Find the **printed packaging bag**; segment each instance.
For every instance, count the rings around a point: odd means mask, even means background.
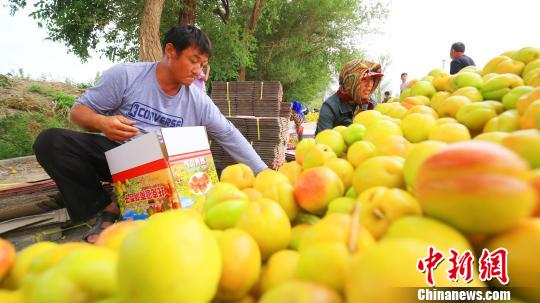
[[[289,127],[288,134],[289,135],[287,143],[287,150],[295,150],[298,143],[299,139],[295,123],[292,121],[290,121],[288,127]]]

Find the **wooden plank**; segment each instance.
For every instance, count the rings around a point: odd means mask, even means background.
[[[18,251],[28,246],[40,241],[50,241],[59,243],[72,242],[80,242],[85,234],[91,227],[93,220],[87,223],[69,227],[62,227],[66,223],[60,223],[50,224],[17,230],[3,234],[2,237],[13,243]]]
[[[58,209],[62,207],[62,202],[57,189],[44,190],[39,192],[31,192],[24,194],[20,194],[13,196],[0,197],[0,222],[5,220],[32,215],[39,214],[53,210]]]
[[[8,159],[0,160],[0,188],[3,185],[9,185],[21,183],[34,182],[50,178],[39,164],[34,155]]]
[[[36,192],[40,192],[48,190],[56,190],[57,187],[54,181],[50,179],[29,183],[19,183],[8,188],[0,188],[0,198],[10,196],[14,196],[23,194],[27,194]]]
[[[60,209],[40,214],[16,218],[0,222],[0,234],[23,228],[34,227],[38,226],[54,224],[59,223],[65,223],[69,220],[69,216],[66,209]]]

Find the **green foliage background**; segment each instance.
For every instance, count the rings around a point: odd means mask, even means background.
[[[36,83],[30,84],[23,92],[13,87],[18,83],[26,80],[19,78],[11,78],[0,74],[0,89],[4,89],[10,91],[13,95],[8,98],[0,100],[0,159],[19,157],[33,154],[32,146],[38,134],[45,129],[50,128],[66,128],[75,129],[76,127],[69,122],[68,115],[69,109],[73,104],[75,100],[75,96],[61,90],[53,89],[42,86]],[[34,93],[40,95],[41,102],[35,99],[28,93]]]
[[[254,31],[248,31],[248,25],[255,0],[230,0],[230,15],[225,23],[214,11],[221,8],[220,1],[197,0],[196,25],[208,34],[213,44],[213,55],[210,61],[211,67],[210,80],[238,80],[240,67],[246,67],[246,80],[280,80],[284,88],[284,100],[297,99],[312,108],[319,107],[330,85],[342,65],[349,60],[363,57],[361,46],[364,37],[374,32],[388,12],[386,6],[376,0],[264,0],[259,18]],[[69,50],[85,62],[95,51],[116,62],[137,61],[139,56],[139,28],[145,0],[37,0],[29,2],[25,0],[7,0],[13,14],[29,5],[33,6],[32,16],[39,25],[47,29],[49,39],[64,43]],[[29,92],[40,94],[49,100],[53,112],[33,111],[24,111],[6,114],[0,118],[0,159],[32,154],[31,146],[40,130],[50,127],[74,127],[68,122],[67,114],[75,96],[36,85],[28,87]],[[160,25],[161,35],[178,22],[182,7],[182,1],[165,0]],[[11,80],[5,76],[0,79],[1,88],[11,87]]]
[[[20,112],[22,113],[9,114],[1,119],[0,120],[0,159],[19,157],[33,154],[32,146],[35,139],[41,130],[54,127],[61,128],[66,128],[70,127],[69,123],[64,119],[56,117],[47,116],[41,113],[35,112]]]
[[[246,25],[251,15],[254,0],[230,0],[230,14],[227,22],[222,21],[213,11],[220,8],[220,1],[197,0],[196,24],[208,34],[213,44],[213,56],[210,61],[211,67],[210,80],[237,80],[241,65],[247,68],[247,80],[279,80],[283,85],[286,100],[295,99],[317,108],[322,101],[325,93],[340,67],[348,60],[362,57],[361,44],[364,36],[374,31],[387,14],[386,6],[377,1],[345,0],[265,0],[254,32],[249,32]],[[38,0],[32,3],[35,9],[31,16],[35,18],[40,26],[47,27],[50,40],[62,42],[83,61],[88,59],[92,51],[97,51],[114,61],[138,61],[138,41],[140,20],[145,0]],[[162,35],[172,26],[178,22],[182,6],[181,1],[165,0],[162,15],[160,29]],[[7,0],[13,13],[29,4],[24,0]]]

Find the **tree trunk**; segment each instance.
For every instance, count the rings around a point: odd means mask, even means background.
[[[179,24],[187,24],[194,25],[195,23],[196,4],[196,0],[181,0],[182,4],[182,9],[179,16],[179,21],[178,19]]]
[[[140,61],[159,61],[162,57],[162,52],[160,34],[160,22],[164,1],[165,0],[145,0],[143,12],[140,25],[139,43],[140,45]]]
[[[240,66],[240,67],[238,79],[240,81],[245,81],[246,79],[246,67],[243,65]]]
[[[263,0],[255,0],[254,6],[252,12],[249,22],[249,23],[246,24],[244,35],[247,36],[251,35],[254,31],[257,23],[257,21],[260,15],[262,6],[263,4]],[[239,80],[241,81],[245,81],[246,77],[246,67],[243,65],[240,66],[239,75]],[[247,39],[243,38],[245,47],[247,47],[245,40]]]

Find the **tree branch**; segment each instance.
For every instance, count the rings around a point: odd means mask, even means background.
[[[257,21],[260,15],[262,6],[263,6],[263,0],[255,0],[254,6],[252,12],[249,23],[247,28],[250,33],[252,33],[256,27]]]
[[[224,23],[227,23],[229,19],[230,13],[230,4],[229,0],[220,0],[221,4],[221,6],[217,8],[215,8],[212,12],[220,17]]]

